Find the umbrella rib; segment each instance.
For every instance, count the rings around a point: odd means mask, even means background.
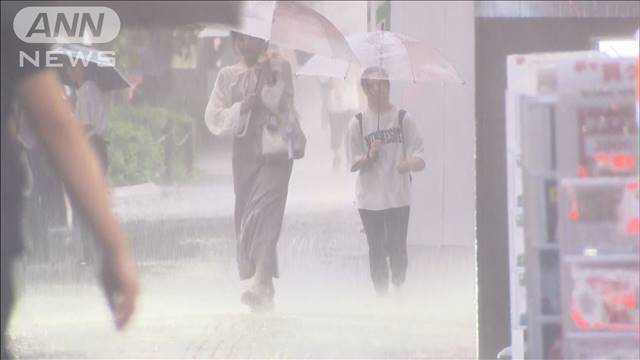
[[[415,68],[413,58],[414,57],[410,56],[409,50],[407,47],[406,42],[400,40],[403,45],[408,58],[409,66],[413,80],[414,85],[417,81],[415,73]]]
[[[415,83],[417,82],[415,72],[414,65],[412,60],[410,56],[409,59],[409,64],[411,71],[413,79],[414,84]]]

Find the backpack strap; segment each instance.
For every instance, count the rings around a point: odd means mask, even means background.
[[[398,114],[399,126],[402,136],[402,141],[403,157],[406,158],[406,150],[405,135],[403,125],[404,118],[406,114],[406,110],[402,109],[400,109]]]
[[[403,122],[406,114],[406,110],[402,109],[398,112],[399,127],[402,134],[402,143],[403,157],[406,161],[407,156],[406,149],[406,144],[405,139],[406,141],[404,130]],[[410,171],[409,173],[409,179],[411,183],[412,181],[412,176]]]

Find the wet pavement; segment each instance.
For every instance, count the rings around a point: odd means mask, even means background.
[[[281,256],[282,278],[277,281],[276,310],[273,314],[251,314],[239,303],[239,294],[246,285],[237,280],[234,260],[227,256],[212,257],[209,261],[182,262],[173,264],[165,262],[149,263],[141,266],[143,286],[137,313],[130,326],[123,334],[114,331],[99,289],[90,280],[90,274],[79,281],[33,282],[22,291],[11,331],[15,354],[20,358],[402,358],[439,358],[454,359],[473,358],[475,350],[475,324],[473,312],[473,285],[459,267],[465,254],[451,249],[426,249],[422,255],[417,248],[410,249],[412,264],[407,285],[402,294],[381,300],[374,297],[368,276],[368,266],[364,249],[354,248],[353,252],[331,257],[304,255],[294,258],[288,254]]]

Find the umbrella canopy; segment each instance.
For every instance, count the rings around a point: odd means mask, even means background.
[[[310,58],[296,73],[296,75],[302,75],[332,78],[346,78],[350,70],[354,70],[351,64],[345,61],[335,59],[331,59],[323,56],[317,56],[317,55]]]
[[[56,53],[66,56],[68,59],[64,66],[69,66],[74,63],[80,66],[86,66],[88,70],[92,72],[92,77],[98,86],[103,91],[109,91],[131,87],[129,82],[116,67],[114,63],[97,55],[98,50],[84,46],[72,44],[65,44],[63,45],[57,45],[52,49],[52,53]]]
[[[341,59],[353,63],[358,63],[358,60],[342,34],[331,22],[318,12],[300,3],[291,1],[245,1],[240,12],[240,25],[228,27],[234,31],[266,40],[276,45],[288,48],[325,56],[329,58]]]
[[[394,80],[418,82],[437,81],[460,83],[464,83],[457,72],[439,52],[414,39],[402,34],[386,31],[376,31],[356,34],[347,37],[347,41],[358,58],[360,66],[364,68],[371,67],[379,67],[385,70],[390,80]],[[296,75],[326,76],[340,78],[345,78],[350,65],[340,60],[323,58],[317,55],[300,68]],[[376,78],[380,73],[372,73],[369,77]]]

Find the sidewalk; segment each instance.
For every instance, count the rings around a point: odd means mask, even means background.
[[[260,315],[251,314],[239,303],[239,295],[245,285],[238,281],[233,258],[224,256],[196,262],[148,267],[142,270],[142,288],[138,311],[129,329],[122,334],[114,331],[99,289],[95,285],[59,284],[33,284],[23,291],[10,332],[16,354],[21,358],[324,358],[399,358],[469,359],[475,356],[475,329],[472,304],[472,285],[465,281],[440,283],[428,280],[421,272],[423,266],[413,266],[410,271],[409,280],[401,301],[378,302],[369,283],[367,261],[344,261],[310,256],[311,250],[302,251],[298,258],[288,255],[282,255],[282,278],[277,281],[276,313]],[[429,259],[413,256],[412,260],[419,263]],[[451,272],[441,272],[440,277],[452,276]]]

